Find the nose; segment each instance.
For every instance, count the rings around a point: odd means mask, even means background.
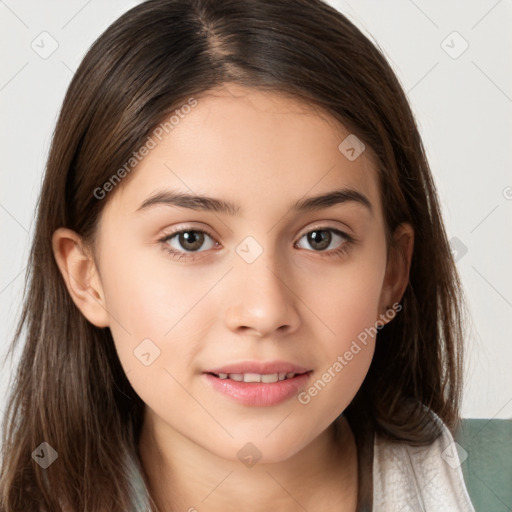
[[[238,334],[249,334],[261,337],[274,337],[292,333],[298,328],[301,322],[299,312],[297,308],[299,300],[297,295],[294,291],[293,279],[290,272],[284,273],[283,263],[278,267],[276,259],[271,257],[264,251],[255,262],[248,263],[240,259],[235,262],[235,267],[230,274],[229,284],[230,288],[228,295],[231,299],[227,304],[225,319],[227,327]]]

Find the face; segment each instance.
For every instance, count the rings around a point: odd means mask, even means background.
[[[374,352],[374,337],[364,330],[375,326],[396,289],[386,283],[387,251],[377,173],[368,147],[355,160],[353,152],[337,148],[350,133],[332,119],[284,96],[229,85],[197,98],[197,105],[145,156],[129,178],[114,191],[101,215],[95,249],[100,300],[103,304],[118,354],[132,387],[147,405],[146,414],[162,433],[187,440],[223,458],[235,460],[241,447],[251,441],[267,462],[283,460],[298,452],[323,432],[348,405],[363,382]],[[176,204],[173,194],[205,196],[229,203],[230,207],[212,209],[196,200]],[[311,198],[337,192],[338,201],[311,202]]]

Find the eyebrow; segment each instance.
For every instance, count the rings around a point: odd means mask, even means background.
[[[241,208],[232,202],[202,195],[194,195],[186,193],[169,190],[157,191],[141,203],[137,211],[144,210],[156,205],[165,205],[186,208],[194,210],[219,213],[235,217]],[[338,204],[353,203],[361,205],[367,208],[372,215],[373,213],[372,204],[366,196],[355,189],[347,188],[342,188],[320,195],[299,200],[291,206],[291,210],[295,212],[309,212],[331,207]]]

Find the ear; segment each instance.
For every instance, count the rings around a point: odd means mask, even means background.
[[[409,274],[412,258],[414,242],[414,231],[412,227],[409,223],[401,223],[395,230],[393,236],[395,244],[390,247],[388,261],[379,304],[379,317],[378,322],[383,325],[389,322],[397,314],[386,314],[393,304],[399,303],[406,289],[409,279]]]
[[[70,295],[73,301],[89,322],[98,327],[107,327],[110,323],[100,278],[92,253],[85,246],[80,236],[75,232],[66,228],[59,228],[53,234],[52,241],[53,253]]]

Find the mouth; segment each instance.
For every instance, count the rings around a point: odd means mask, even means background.
[[[240,404],[248,406],[271,406],[279,404],[298,394],[307,385],[313,370],[286,363],[263,363],[253,362],[227,366],[202,373],[211,388]]]

